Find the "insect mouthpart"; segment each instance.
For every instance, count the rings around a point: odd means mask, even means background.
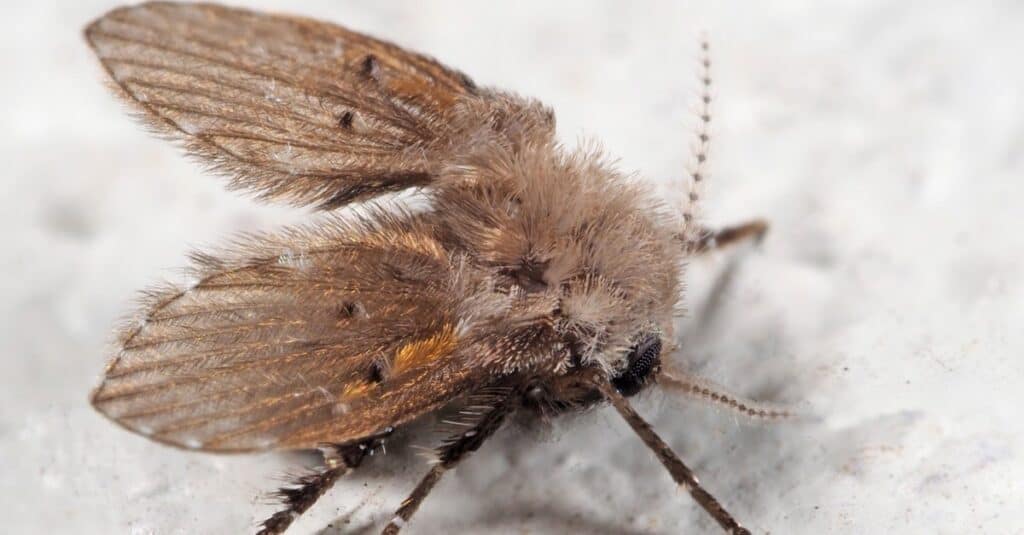
[[[659,336],[654,333],[648,333],[631,349],[628,359],[628,366],[623,372],[612,379],[612,385],[624,396],[629,397],[637,394],[646,382],[649,375],[660,367],[660,353],[663,346]]]

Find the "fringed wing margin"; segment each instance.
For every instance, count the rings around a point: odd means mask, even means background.
[[[553,114],[538,103],[477,87],[468,76],[427,57],[336,25],[303,18],[273,15],[215,5],[154,2],[113,10],[86,27],[85,36],[119,91],[153,130],[183,144],[189,153],[231,179],[230,185],[265,199],[329,209],[384,193],[427,185],[455,155],[483,139],[496,138],[517,143],[553,135]]]
[[[355,223],[335,219],[315,227],[290,229],[272,236],[251,236],[221,255],[194,254],[190,285],[160,287],[148,293],[138,318],[122,330],[116,352],[91,400],[96,408],[120,425],[155,440],[184,448],[218,451],[312,448],[324,443],[345,443],[400,424],[447,403],[477,381],[482,370],[479,345],[489,336],[460,338],[457,315],[462,297],[457,287],[461,269],[432,236],[432,226],[409,214],[379,214]]]

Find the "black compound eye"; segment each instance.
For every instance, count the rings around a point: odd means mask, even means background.
[[[613,386],[624,396],[632,396],[638,393],[650,374],[660,366],[660,355],[662,344],[659,336],[653,333],[648,333],[629,352],[627,369],[612,379]]]

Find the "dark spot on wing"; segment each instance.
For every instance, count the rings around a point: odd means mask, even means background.
[[[382,365],[378,362],[372,362],[367,379],[369,381],[373,383],[378,384],[384,381],[384,370]]]
[[[351,129],[355,116],[354,112],[350,111],[346,111],[342,113],[338,119],[338,125],[343,128],[347,129]]]
[[[360,66],[360,71],[363,76],[376,80],[379,78],[380,69],[377,58],[372,54],[368,54],[362,59]]]
[[[343,302],[338,308],[337,314],[339,318],[346,319],[351,318],[357,316],[360,312],[361,308],[359,304],[354,302]]]
[[[462,72],[457,73],[464,88],[472,94],[476,94],[477,86],[475,82],[469,76]]]

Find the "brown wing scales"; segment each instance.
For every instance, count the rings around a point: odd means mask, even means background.
[[[183,141],[189,150],[232,178],[232,185],[271,199],[333,207],[357,199],[426,183],[444,154],[438,152],[453,135],[453,108],[460,98],[473,96],[477,89],[467,77],[419,54],[328,23],[201,4],[152,3],[114,10],[90,25],[84,33],[121,92],[140,108],[148,122],[160,132]]]
[[[449,288],[453,270],[443,249],[432,239],[429,225],[382,215],[373,228],[357,229],[339,222],[312,230],[292,230],[275,237],[254,238],[220,260],[207,256],[196,257],[196,283],[188,288],[170,288],[153,291],[140,319],[124,330],[119,349],[92,401],[100,411],[128,428],[159,441],[185,447],[221,451],[313,447],[322,442],[344,442],[402,422],[451,399],[462,388],[471,368],[455,354],[460,344],[453,327],[456,297]]]
[[[193,285],[159,288],[149,293],[140,319],[123,330],[118,350],[92,400],[96,408],[125,427],[174,446],[220,451],[310,447],[364,437],[439,407],[477,382],[487,359],[502,360],[491,343],[502,331],[470,340],[457,335],[458,292],[452,292],[453,264],[434,236],[435,229],[414,216],[377,214],[361,223],[334,222],[251,239],[221,257],[195,255]],[[231,185],[266,198],[327,208],[428,183],[472,143],[497,143],[510,148],[549,141],[554,131],[553,114],[539,103],[475,86],[466,75],[392,44],[322,22],[210,5],[155,2],[113,10],[87,27],[85,35],[120,92],[155,130],[183,143],[189,152],[232,178]],[[521,342],[509,338],[504,344],[521,352]]]

